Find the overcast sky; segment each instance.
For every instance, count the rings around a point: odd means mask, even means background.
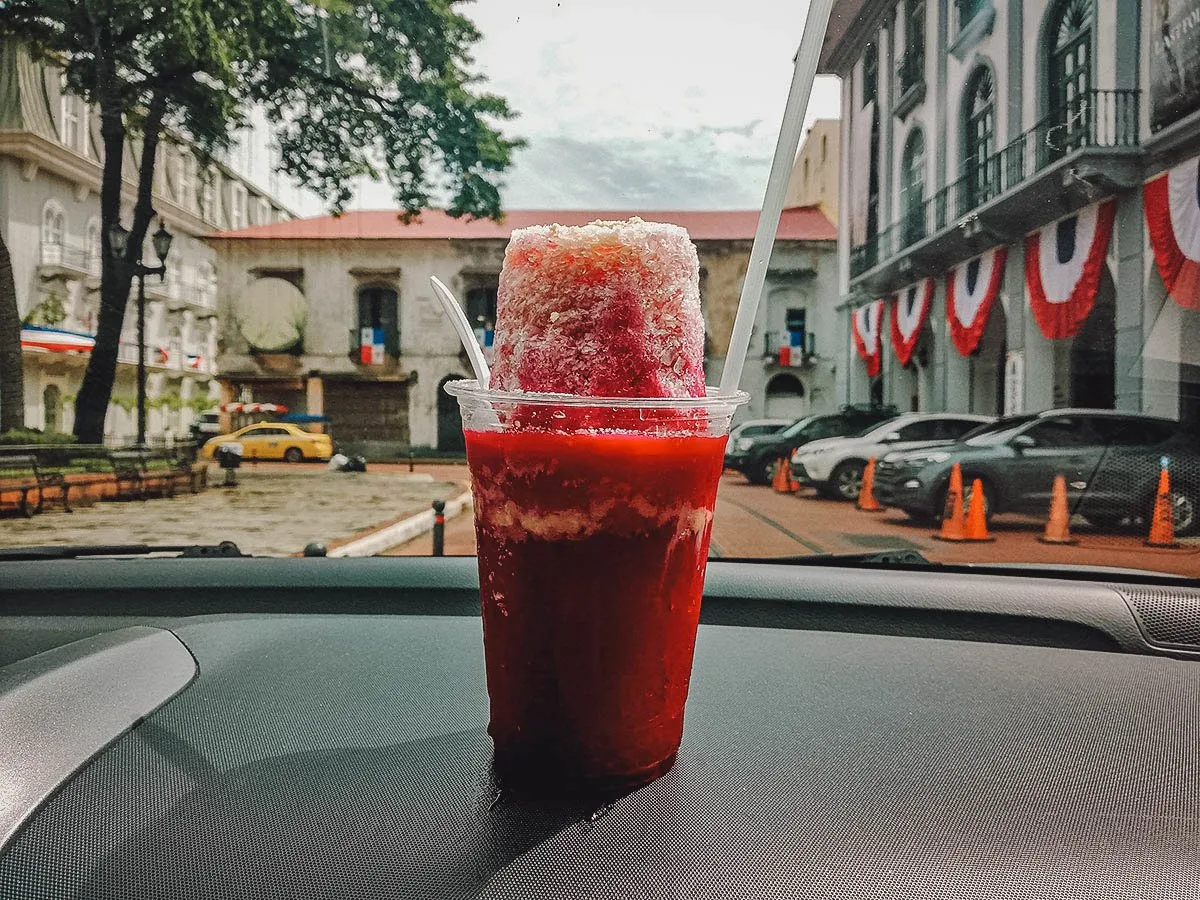
[[[507,129],[529,141],[506,178],[503,200],[507,208],[759,208],[808,5],[802,0],[481,0],[463,8],[484,35],[475,52],[478,70],[489,79],[489,89],[504,96],[520,115]],[[835,79],[818,78],[807,119],[838,116],[838,93]],[[354,205],[360,209],[392,206],[386,187],[366,185]]]

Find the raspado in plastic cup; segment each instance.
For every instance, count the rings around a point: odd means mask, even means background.
[[[474,381],[458,381],[445,388],[459,399],[473,484],[490,718],[498,774],[507,782],[554,789],[625,790],[646,783],[670,769],[680,744],[716,495],[730,419],[746,394],[721,398],[603,398],[484,390]]]

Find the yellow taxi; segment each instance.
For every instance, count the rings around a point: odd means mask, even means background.
[[[226,443],[241,444],[243,460],[281,460],[292,462],[307,460],[328,459],[333,453],[332,440],[329,435],[310,433],[293,424],[274,422],[260,422],[239,429],[231,433],[213,437],[203,445],[201,453],[204,458],[211,459],[220,445]]]

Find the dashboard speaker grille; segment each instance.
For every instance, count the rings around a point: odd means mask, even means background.
[[[1132,589],[1122,586],[1120,590],[1132,608],[1147,639],[1152,643],[1196,650],[1200,651],[1200,591],[1150,588],[1138,588]]]

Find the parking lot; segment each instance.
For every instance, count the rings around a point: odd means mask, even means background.
[[[867,513],[856,510],[852,504],[820,498],[807,489],[795,495],[777,493],[770,488],[750,485],[741,474],[727,473],[721,481],[711,549],[713,558],[754,558],[831,553],[859,553],[889,549],[913,549],[932,561],[953,564],[976,563],[1017,563],[1054,566],[1067,565],[1126,567],[1200,577],[1200,539],[1182,539],[1178,549],[1146,548],[1141,535],[1102,533],[1076,519],[1071,525],[1078,544],[1061,547],[1038,542],[1045,523],[1029,516],[998,515],[991,524],[992,541],[984,543],[945,543],[934,538],[931,526],[915,524],[900,512]],[[470,516],[462,516],[447,523],[446,548],[447,554],[474,554],[474,537]],[[427,555],[430,551],[430,537],[426,535],[388,552],[395,555]]]

